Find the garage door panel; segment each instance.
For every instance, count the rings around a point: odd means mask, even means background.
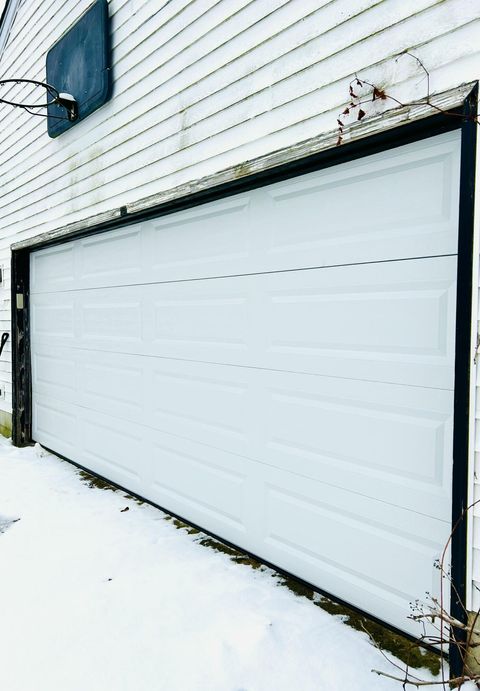
[[[85,408],[108,414],[125,421],[130,424],[144,424],[144,402],[138,398],[138,391],[143,391],[146,373],[142,362],[139,367],[132,357],[119,356],[106,354],[102,357],[91,359],[86,352],[78,351],[77,363],[78,382],[75,402]]]
[[[147,270],[153,282],[177,280],[244,273],[246,266],[251,266],[252,256],[256,254],[252,246],[255,241],[258,230],[256,207],[262,195],[258,189],[250,192],[158,219],[152,222],[147,241],[150,246],[150,250]],[[255,257],[256,269],[260,265]],[[186,247],[190,248],[188,252],[184,252]]]
[[[151,491],[157,503],[164,506],[170,506],[171,510],[183,515],[189,514],[194,522],[205,524],[205,520],[211,521],[211,530],[222,534],[226,528],[237,536],[246,533],[245,518],[249,510],[249,504],[247,482],[247,461],[214,449],[204,448],[200,449],[197,445],[170,438],[164,434],[152,432],[152,436],[155,462],[152,472],[152,482]],[[200,495],[199,486],[203,490]]]
[[[117,418],[127,427],[144,426],[191,443],[201,444],[336,486],[395,505],[401,504],[418,513],[444,518],[449,512],[451,474],[453,392],[439,390],[432,392],[412,387],[298,374],[150,358],[131,356],[75,350],[75,366],[68,371],[78,373],[74,384],[61,389],[54,378],[51,383],[42,365],[46,350],[39,347],[40,370],[34,367],[34,388],[37,396],[67,403]],[[66,348],[57,348],[48,354],[62,362],[70,351]],[[143,391],[140,399],[135,395],[138,390]]]
[[[139,358],[133,355],[44,346],[38,346],[33,363],[33,384],[36,395],[107,414],[131,424],[143,425],[244,455],[256,455],[258,451],[258,439],[253,447],[256,391],[259,387],[247,368],[216,366],[157,358]],[[64,369],[64,377],[49,364],[55,362],[68,362],[68,370]]]
[[[308,174],[160,218],[130,226],[107,236],[100,235],[58,248],[48,248],[35,253],[32,262],[32,292],[38,292],[184,280],[311,267],[319,267],[405,258],[436,256],[457,253],[457,226],[459,195],[459,133],[444,134],[433,144],[427,140]],[[111,261],[112,251],[117,261]]]
[[[72,289],[75,287],[76,272],[75,257],[77,250],[75,243],[68,243],[63,245],[57,246],[43,250],[33,255],[31,259],[31,268],[30,287],[31,293],[40,292],[53,292]]]
[[[79,326],[80,341],[95,347],[98,342],[105,342],[108,349],[115,351],[126,349],[138,348],[143,341],[142,316],[142,304],[146,303],[144,290],[119,288],[114,294],[110,291],[86,291],[74,299],[76,315],[76,321]]]
[[[49,448],[54,449],[60,453],[73,459],[78,457],[80,439],[79,435],[78,418],[79,409],[73,405],[67,410],[63,402],[55,399],[43,396],[40,400],[33,398],[33,437],[37,440],[41,439],[43,444]]]
[[[310,379],[291,375],[291,380],[279,377],[269,389],[270,398],[266,405],[265,434],[263,455],[272,465],[368,496],[378,498],[395,505],[401,504],[411,510],[440,518],[447,516],[450,504],[452,437],[452,415],[453,393],[440,391],[438,397],[419,396],[414,388],[358,382],[338,381],[323,377],[316,387]]]
[[[76,269],[74,276],[77,280],[70,288],[74,289],[88,285],[123,285],[127,283],[143,283],[146,265],[144,259],[142,224],[137,224],[126,229],[117,231],[114,236],[101,234],[85,238],[75,245]],[[43,286],[49,287],[49,282],[42,281]],[[115,258],[115,262],[110,261],[113,255]]]
[[[436,151],[429,156],[419,155],[418,146],[414,153],[389,152],[378,157],[371,157],[367,163],[365,159],[265,188],[272,200],[270,212],[270,250],[278,255],[287,252],[296,254],[306,250],[326,259],[323,265],[342,263],[352,258],[354,262],[378,260],[401,256],[416,257],[422,246],[426,256],[439,253],[457,253],[454,241],[457,218],[458,153],[457,148],[446,145],[442,152]],[[388,243],[395,254],[386,254]],[[292,232],[292,218],[296,219],[295,232]]]
[[[451,520],[460,134],[450,133],[178,212],[38,251],[31,254],[31,299],[33,438],[55,451],[278,566],[412,634],[419,632],[408,618],[410,601],[438,590],[438,571],[433,567],[449,534]]]
[[[266,334],[268,341],[268,360],[278,368],[351,378],[453,388],[454,337],[452,327],[455,317],[456,273],[456,258],[447,258],[326,269],[313,276],[308,272],[294,272],[284,279],[281,274],[274,274],[267,283]]]
[[[79,409],[77,417],[81,439],[82,456],[85,466],[98,468],[101,475],[111,478],[114,474],[116,483],[138,492],[149,478],[146,469],[148,456],[146,456],[145,437],[140,427],[126,425],[125,422],[109,416],[99,414],[95,415],[84,409]]]
[[[435,280],[431,277],[432,260],[423,260],[407,267],[377,265],[351,269],[327,269],[319,274],[324,280],[316,281],[314,277],[297,274],[285,280],[276,275],[268,283],[278,286],[269,290],[268,327],[270,352],[299,349],[305,351],[355,351],[384,355],[446,358],[453,350],[441,326],[452,317],[455,305],[455,262],[444,263],[445,275]],[[424,270],[430,278],[425,279]]]
[[[146,346],[152,354],[168,357],[181,357],[247,365],[259,355],[255,348],[258,335],[252,332],[257,310],[255,293],[256,277],[247,276],[240,278],[219,279],[208,281],[154,285],[149,293],[153,311],[151,342]]]
[[[80,384],[80,395],[83,406],[88,408],[95,407],[94,400],[98,400],[101,405],[109,406],[110,412],[113,405],[117,404],[120,410],[125,407],[124,413],[116,413],[116,416],[133,421],[137,413],[142,414],[144,407],[143,401],[139,400],[138,392],[143,390],[145,381],[145,369],[142,363],[138,364],[132,357],[104,354],[100,357],[91,358],[89,353],[79,351],[79,355],[77,359]]]
[[[136,426],[132,430],[120,420],[79,408],[76,417],[80,431],[75,460],[124,486],[245,548],[314,583],[346,599],[358,596],[355,602],[368,611],[375,612],[380,598],[385,601],[382,615],[397,626],[404,627],[409,601],[418,597],[418,577],[435,594],[437,587],[434,563],[450,530],[449,523],[413,513],[406,508],[358,495],[353,504],[351,491],[309,478],[307,485],[303,476],[161,432]],[[59,452],[71,451],[68,440],[76,436],[63,425],[60,439],[54,441]],[[39,427],[35,433],[43,435]]]
[[[249,456],[257,457],[258,450],[250,413],[255,396],[252,377],[237,368],[173,367],[167,361],[161,368],[153,366],[152,379],[157,395],[153,401],[150,419],[153,427],[191,440],[209,444],[218,448]]]
[[[209,280],[82,291],[32,296],[33,327],[39,344],[53,343],[82,348],[268,369],[274,369],[359,379],[453,389],[456,257],[410,261]]]
[[[44,347],[36,350],[32,357],[32,380],[35,391],[39,393],[45,393],[48,397],[67,402],[77,402],[77,360],[75,352],[71,353],[68,348],[52,348]]]
[[[318,569],[324,562],[344,573],[350,573],[353,578],[365,581],[382,589],[386,588],[403,600],[414,601],[418,580],[415,568],[421,569],[424,581],[433,585],[434,563],[441,555],[441,543],[429,540],[426,544],[417,538],[414,525],[410,525],[412,533],[398,532],[391,520],[386,523],[382,522],[386,512],[384,506],[373,506],[371,502],[365,503],[366,515],[349,513],[343,501],[340,506],[333,501],[339,495],[334,490],[330,496],[317,497],[314,501],[280,487],[268,487],[266,493],[268,523],[272,526],[267,531],[266,542],[280,550],[295,554],[298,559],[303,552],[305,560],[310,559],[319,562]],[[392,565],[397,563],[399,553],[413,568],[409,576],[392,573]],[[397,520],[400,516],[400,525],[404,526],[403,515],[398,511]],[[446,529],[443,525],[444,531],[436,529],[433,534],[443,535]],[[372,560],[376,566],[372,570]]]
[[[43,299],[32,297],[31,308],[31,319],[32,329],[38,339],[48,342],[55,340],[66,343],[73,343],[75,339],[74,320],[75,322],[75,300],[73,294],[69,293],[55,293],[50,301],[47,297]]]
[[[426,520],[419,534],[417,521],[406,517],[400,509],[394,509],[380,502],[374,505],[370,502],[356,504],[357,513],[348,513],[348,502],[341,499],[341,490],[335,489],[328,493],[320,493],[313,483],[308,496],[295,477],[287,484],[282,477],[280,482],[266,488],[269,528],[265,540],[266,549],[274,563],[281,563],[288,570],[295,570],[301,562],[303,573],[325,584],[326,589],[349,601],[356,596],[361,600],[365,609],[372,611],[374,607],[391,621],[402,622],[401,628],[405,629],[405,619],[410,612],[407,604],[418,598],[419,578],[431,594],[439,594],[439,579],[434,564],[440,555],[449,531],[448,524]],[[420,535],[429,535],[425,541]],[[415,631],[416,627],[411,625],[410,630]]]

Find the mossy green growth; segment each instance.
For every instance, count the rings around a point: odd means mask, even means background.
[[[131,495],[129,494],[124,494],[124,498],[131,500],[131,501],[135,501],[136,504],[140,506],[144,504],[146,502],[139,498]]]
[[[213,538],[205,536],[198,540],[198,543],[204,546],[227,555],[235,564],[242,564],[254,569],[259,569],[262,565],[262,563],[230,546],[223,543]]]
[[[345,605],[335,602],[324,596],[318,595],[314,590],[292,578],[272,574],[279,579],[279,584],[286,587],[300,597],[305,597],[330,614],[341,617],[345,624],[356,630],[365,632],[376,646],[382,650],[390,653],[413,669],[426,668],[434,675],[438,675],[440,671],[440,657],[435,653],[422,647],[418,644],[374,621]]]
[[[119,489],[108,482],[81,469],[78,473],[84,483],[88,485],[90,488],[94,488],[116,492]]]
[[[275,572],[272,572],[272,577],[276,579],[279,585],[287,588],[297,596],[300,597],[304,597],[312,601],[315,601],[316,592],[311,588],[305,584],[293,578],[286,577]]]
[[[186,531],[189,535],[195,535],[201,533],[198,529],[183,522],[178,519],[172,517],[168,517],[169,519],[173,519],[173,525],[178,529],[182,529]]]
[[[253,569],[257,569],[263,566],[262,563],[250,557],[244,553],[212,537],[206,535],[196,528],[180,520],[169,515],[165,515],[165,520],[172,521],[174,526],[178,529],[183,530],[190,535],[197,535],[200,537],[195,540],[198,544],[213,550],[227,555],[234,563],[246,565]]]
[[[97,476],[93,475],[88,472],[83,470],[79,470],[78,473],[82,480],[89,488],[94,488],[116,492],[121,490],[107,481]],[[123,497],[129,500],[134,501],[140,506],[144,504],[145,502],[139,498],[133,496],[129,494],[124,494]]]

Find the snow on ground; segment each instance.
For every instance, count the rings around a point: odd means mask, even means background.
[[[271,574],[235,564],[226,556],[203,547],[184,531],[177,530],[160,510],[125,498],[123,493],[88,488],[75,468],[38,448],[17,450],[7,442],[0,442],[0,690],[7,691],[389,691],[402,688],[399,684],[371,673],[371,668],[393,670],[364,634],[350,629],[342,621],[281,586]]]

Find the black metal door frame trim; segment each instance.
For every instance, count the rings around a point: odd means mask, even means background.
[[[468,501],[469,403],[470,382],[473,245],[473,223],[476,143],[477,126],[470,116],[477,111],[478,84],[465,100],[462,106],[454,111],[455,115],[442,113],[347,144],[234,181],[172,201],[139,213],[127,214],[122,207],[120,217],[92,228],[77,231],[69,236],[51,240],[39,245],[12,251],[12,275],[13,442],[17,447],[32,444],[32,395],[29,308],[30,253],[45,247],[64,243],[76,238],[100,233],[151,218],[155,218],[313,171],[329,167],[461,128],[461,164],[457,290],[454,416],[453,476],[452,495],[452,526],[462,517]],[[466,591],[467,521],[463,519],[451,539],[452,579],[451,612],[457,619],[464,620],[465,615],[460,602],[465,602]],[[460,670],[461,660],[452,648],[451,655],[452,671]]]
[[[463,114],[467,117],[462,121],[461,132],[461,158],[457,282],[454,409],[452,501],[452,526],[455,526],[451,543],[451,596],[450,608],[451,614],[458,620],[466,623],[465,609],[467,590],[467,545],[468,517],[465,513],[469,501],[468,488],[469,470],[468,466],[470,435],[469,425],[470,417],[470,373],[472,361],[472,310],[474,227],[474,208],[477,125],[472,116],[477,113],[478,103],[478,84],[464,102]],[[450,646],[450,664],[454,675],[460,674],[463,668],[462,653],[458,646]],[[465,644],[466,636],[464,631],[457,630],[453,632],[461,645]]]

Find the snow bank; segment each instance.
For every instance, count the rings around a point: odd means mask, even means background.
[[[177,530],[161,511],[126,498],[122,492],[92,490],[81,480],[76,469],[52,455],[33,449],[17,450],[5,442],[0,443],[0,513],[10,525],[0,536],[0,688],[4,691],[294,691],[389,691],[402,688],[396,683],[371,673],[371,668],[393,670],[364,634],[355,631],[311,603],[280,586],[270,573],[235,564],[225,556],[201,546],[185,532]]]

